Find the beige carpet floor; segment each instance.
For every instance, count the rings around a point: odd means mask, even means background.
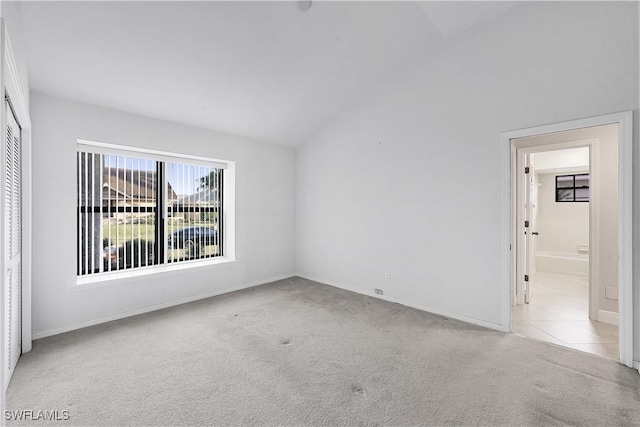
[[[489,330],[299,278],[290,279],[35,341],[33,350],[21,358],[7,393],[8,410],[68,410],[68,421],[7,422],[11,425],[297,425],[331,426],[392,425],[559,425],[603,426],[640,424],[640,374],[611,360],[549,344]]]

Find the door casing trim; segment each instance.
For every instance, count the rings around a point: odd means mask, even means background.
[[[632,110],[610,114],[505,132],[501,134],[501,168],[502,172],[501,187],[502,217],[501,238],[502,246],[501,255],[502,311],[501,315],[503,332],[511,332],[511,298],[512,281],[515,273],[516,251],[515,212],[513,212],[513,199],[515,195],[515,149],[511,143],[511,139],[535,136],[610,124],[618,124],[618,213],[619,219],[618,234],[619,256],[619,298],[618,302],[619,318],[620,362],[629,367],[634,366],[633,353],[634,344],[633,335],[633,283],[632,246],[633,242],[632,225],[632,155],[633,137],[632,133],[633,115]]]

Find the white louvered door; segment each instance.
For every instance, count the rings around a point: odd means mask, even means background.
[[[21,352],[21,228],[21,130],[7,101],[6,109],[7,113],[7,125],[3,151],[4,187],[4,232],[2,237],[4,253],[5,299],[6,349],[6,364],[3,368],[6,372],[4,385],[6,389]]]

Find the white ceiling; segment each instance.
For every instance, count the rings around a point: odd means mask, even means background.
[[[292,2],[22,2],[31,89],[92,104],[243,136],[262,141],[291,146],[301,144],[363,97],[388,75],[416,55],[425,54],[442,46],[446,39],[515,7],[513,2],[314,2],[310,11],[301,14]]]

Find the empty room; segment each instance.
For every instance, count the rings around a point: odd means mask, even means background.
[[[11,1],[0,1],[0,85],[4,93],[0,116],[3,139],[0,150],[1,317],[0,425],[180,425],[341,426],[364,425],[640,425],[640,296],[639,1],[575,2],[387,1]]]

